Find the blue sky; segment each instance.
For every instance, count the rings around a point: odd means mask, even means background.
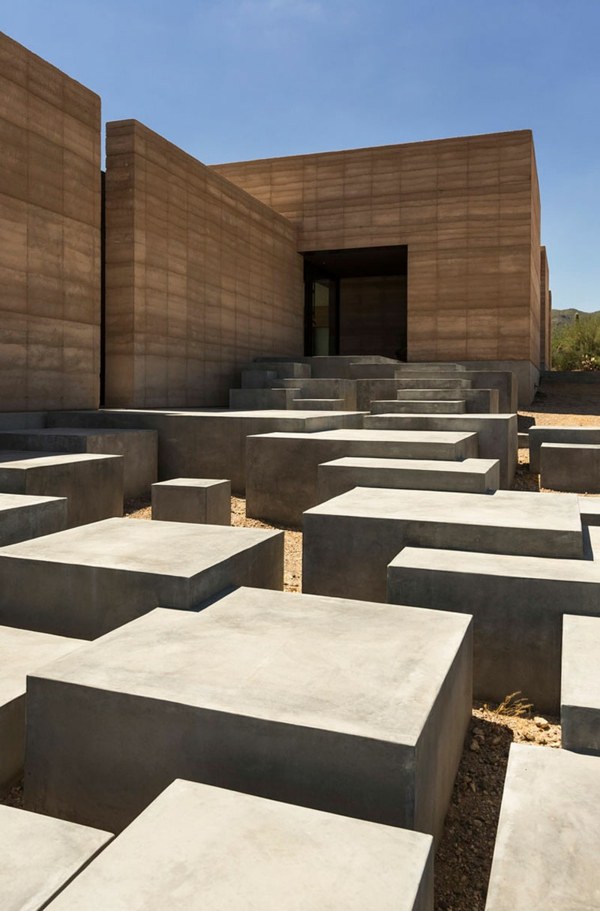
[[[554,305],[559,308],[600,309],[600,57],[600,0],[273,0],[101,0],[0,0],[0,29],[102,95],[104,119],[136,118],[207,163],[527,128],[534,132],[542,202],[542,239],[548,248]]]

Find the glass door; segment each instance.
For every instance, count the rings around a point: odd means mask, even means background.
[[[305,342],[306,354],[315,356],[334,355],[338,353],[339,340],[338,333],[338,283],[337,279],[320,276],[306,276],[306,309]]]

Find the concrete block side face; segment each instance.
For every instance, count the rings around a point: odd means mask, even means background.
[[[71,528],[108,518],[122,516],[123,512],[123,458],[119,456],[101,456],[88,460],[46,467],[33,468],[26,471],[27,493],[40,496],[66,497],[68,501],[68,520],[67,527]]]
[[[414,751],[407,746],[207,710],[54,681],[38,676],[28,678],[28,715],[25,782],[25,807],[46,814],[119,833],[177,777],[339,814],[412,829],[414,821]]]
[[[563,749],[579,753],[600,757],[600,708],[565,705],[563,702],[560,707],[561,729],[561,740]]]
[[[187,484],[172,485],[167,482],[152,484],[152,516],[153,520],[195,523],[217,525],[231,525],[231,482],[217,480],[199,485],[190,480]]]
[[[25,697],[24,695],[0,706],[0,797],[18,780],[23,768],[25,747]]]
[[[554,490],[562,491],[596,493],[600,492],[600,445],[542,443],[540,448],[539,455],[540,486]]]
[[[284,532],[275,532],[267,535],[260,541],[255,543],[225,560],[220,561],[190,581],[190,600],[193,607],[197,607],[216,594],[233,586],[241,586],[282,591],[284,579]],[[161,606],[167,602],[161,601]]]
[[[564,749],[600,756],[600,617],[578,616],[566,615],[563,620],[563,641],[561,687],[561,709],[562,743]]]
[[[416,748],[415,829],[435,835],[436,841],[440,839],[463,749],[464,741],[470,720],[473,700],[473,632],[471,622],[457,651],[456,656],[443,680],[436,700],[429,714]]]
[[[6,510],[0,510],[0,546],[6,546],[61,531],[68,527],[68,502],[66,498],[48,498],[41,501],[31,503],[18,508]]]
[[[572,444],[587,444],[600,445],[600,428],[586,427],[566,427],[532,426],[529,431],[530,455],[530,467],[532,472],[540,473],[540,451],[543,443]]]

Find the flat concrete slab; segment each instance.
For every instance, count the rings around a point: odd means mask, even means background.
[[[563,620],[563,641],[561,687],[561,710],[562,744],[565,749],[600,756],[600,617],[590,617],[566,615]]]
[[[535,493],[502,491],[489,495],[421,490],[397,490],[358,487],[304,513],[303,560],[303,591],[345,597],[352,593],[358,597],[385,601],[387,564],[406,546],[453,548],[455,564],[465,567],[471,554],[456,555],[456,551],[514,554],[548,557],[557,556],[583,560],[583,536],[577,498],[573,496],[545,497]]]
[[[124,460],[123,476],[124,494],[125,498],[134,498],[148,495],[152,483],[157,480],[157,433],[151,430],[131,429],[120,430],[99,427],[85,428],[53,426],[45,429],[0,432],[0,449],[35,450],[72,453],[83,452],[107,455],[122,455]]]
[[[0,866],[0,890],[3,911],[41,911],[113,838],[112,834],[32,813],[0,804],[0,843],[2,847],[2,862]]]
[[[600,616],[600,528],[592,526],[589,530],[591,554],[584,560],[538,558],[472,553],[458,559],[456,551],[407,547],[391,561],[388,571],[388,598],[390,602],[425,607],[440,611],[465,611],[474,617],[474,692],[476,699],[499,702],[509,693],[519,690],[541,711],[558,714],[560,708],[562,636],[563,614]]]
[[[589,444],[600,445],[600,427],[586,427],[550,426],[536,425],[529,428],[530,462],[531,472],[540,473],[540,450],[542,443],[560,443]]]
[[[124,461],[123,456],[80,453],[57,454],[50,452],[23,452],[16,450],[0,451],[0,491],[30,495],[60,497],[67,497],[67,527],[73,527],[111,517],[123,516],[123,483]]]
[[[250,908],[277,911],[294,905],[308,909],[395,911],[430,911],[433,907],[433,857],[431,836],[344,817],[177,779],[49,906],[49,911],[162,911],[166,908],[199,911],[246,911]]]
[[[565,751],[512,743],[510,751],[485,911],[532,911],[544,908],[593,910],[600,905],[600,866],[597,861],[600,842],[600,760],[596,757],[582,756]]]
[[[540,487],[561,491],[566,491],[582,493],[600,493],[600,444],[564,443],[544,443],[540,446],[539,457]]]
[[[8,789],[21,774],[24,762],[25,736],[25,708],[26,674],[80,646],[80,641],[41,633],[0,626],[0,794]]]
[[[231,482],[223,479],[178,478],[152,484],[152,520],[225,525],[231,525]]]
[[[81,639],[93,639],[159,606],[193,610],[208,598],[231,586],[244,584],[281,589],[283,584],[283,533],[253,528],[238,528],[170,522],[154,522],[123,518],[107,520],[39,539],[0,550],[0,623]]]
[[[63,423],[72,425],[135,428],[152,428],[159,432],[159,480],[181,477],[227,478],[231,481],[233,495],[243,496],[245,492],[246,436],[274,432],[298,432],[309,433],[340,428],[362,428],[362,412],[282,410],[234,411],[220,409],[186,410],[152,410],[108,409],[100,411],[61,412],[48,414],[48,424]]]
[[[320,464],[318,468],[318,502],[324,502],[356,487],[381,487],[391,489],[421,489],[480,493],[493,492],[499,488],[499,464],[497,460],[467,459],[461,462],[455,461],[406,459],[387,459],[347,457]]]
[[[66,498],[24,495],[8,493],[0,493],[0,548],[5,546],[61,531],[67,527],[68,521],[68,502]]]
[[[303,512],[319,503],[318,480],[318,464],[342,457],[363,457],[443,460],[460,460],[477,455],[477,439],[475,433],[374,431],[345,429],[306,434],[292,433],[275,433],[249,437],[247,441],[248,460],[247,465],[246,511],[248,516],[262,519],[277,525],[301,526]]]
[[[157,610],[54,663],[28,679],[28,731],[25,794],[27,807],[115,830],[121,830],[177,776],[342,815],[440,834],[471,712],[471,618],[391,606],[241,588],[197,613]]]
[[[477,432],[479,446],[478,457],[499,459],[501,468],[501,486],[507,489],[511,486],[516,468],[518,453],[517,414],[480,414],[471,413],[462,415],[419,415],[383,414],[369,415],[364,418],[364,427],[368,429],[383,430],[450,431]]]

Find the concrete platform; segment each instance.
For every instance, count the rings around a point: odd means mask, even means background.
[[[566,615],[563,619],[563,637],[561,691],[561,710],[562,744],[564,749],[600,756],[600,617],[589,617]]]
[[[129,519],[110,519],[0,550],[0,623],[80,639],[93,639],[159,606],[195,610],[208,598],[233,585],[254,585],[258,587],[281,589],[283,584],[283,533],[255,529]]]
[[[512,743],[510,751],[485,911],[536,911],[547,908],[578,911],[591,911],[600,906],[600,866],[598,862],[600,839],[600,758],[577,755],[566,751]]]
[[[540,487],[561,491],[584,493],[600,493],[600,444],[564,443],[551,443],[543,442],[540,448],[539,459]]]
[[[0,547],[55,533],[66,528],[68,523],[68,500],[64,498],[24,495],[8,493],[0,493]]]
[[[542,443],[567,443],[589,445],[600,445],[600,427],[584,427],[550,426],[536,425],[529,428],[530,456],[530,467],[532,472],[540,473],[540,450]]]
[[[58,422],[81,426],[135,427],[152,428],[159,432],[159,480],[181,477],[225,477],[231,481],[233,495],[244,496],[245,488],[246,436],[273,432],[308,433],[337,429],[362,427],[362,413],[341,411],[337,412],[293,410],[233,411],[219,409],[191,410],[187,411],[110,409],[101,411],[60,412],[48,415],[48,423]]]
[[[123,477],[124,493],[125,498],[134,498],[148,495],[152,483],[157,480],[157,436],[155,432],[144,430],[118,430],[99,427],[85,428],[54,426],[50,428],[20,431],[0,431],[0,449],[16,449],[24,451],[39,451],[59,453],[90,453],[104,455],[122,455],[124,460],[124,473]]]
[[[277,525],[301,526],[303,512],[319,503],[318,484],[318,464],[342,457],[362,457],[440,460],[457,460],[477,456],[477,439],[475,434],[461,433],[433,433],[386,431],[336,430],[316,433],[276,433],[249,437],[247,441],[248,462],[246,500],[246,511],[248,516],[262,519]]]
[[[513,414],[421,415],[381,414],[365,416],[364,425],[365,429],[382,430],[449,431],[477,432],[479,447],[478,457],[499,459],[501,468],[501,487],[507,489],[511,486],[516,468],[518,455],[517,416]]]
[[[425,607],[440,611],[464,611],[474,617],[474,697],[484,701],[499,702],[509,693],[519,690],[541,711],[558,714],[560,707],[562,637],[563,615],[570,614],[600,617],[600,528],[589,527],[591,554],[585,560],[551,559],[472,553],[458,559],[455,551],[406,547],[390,564],[388,571],[388,598],[390,602]]]
[[[499,465],[498,460],[468,459],[457,461],[347,457],[320,464],[318,468],[318,502],[324,502],[356,487],[379,487],[393,489],[420,489],[480,493],[490,493],[499,488]]]
[[[231,483],[227,480],[217,479],[179,478],[157,483],[152,485],[152,520],[197,523],[219,525],[231,525]]]
[[[433,857],[431,836],[344,817],[177,779],[49,906],[49,911],[166,911],[247,911],[251,908],[275,911],[290,907],[344,911],[354,908],[375,911],[430,911],[433,907]]]
[[[0,491],[19,494],[67,498],[67,527],[73,527],[111,517],[123,516],[123,481],[124,461],[122,456],[79,453],[62,454],[39,452],[10,451],[0,451]]]
[[[241,588],[198,613],[157,610],[54,663],[28,679],[28,730],[25,793],[27,807],[120,831],[177,776],[346,816],[440,835],[471,711],[471,618],[353,601],[344,601]]]
[[[533,493],[501,491],[491,495],[420,490],[395,490],[357,487],[304,513],[303,564],[303,591],[342,597],[352,596],[374,600],[386,600],[386,568],[402,548],[412,546],[423,548],[452,548],[454,565],[467,569],[474,551],[501,554],[518,554],[543,557],[559,556],[583,562],[583,538],[577,498],[564,496],[552,498]]]
[[[26,674],[80,646],[80,641],[41,633],[0,626],[0,794],[4,793],[22,773],[24,761],[25,737],[25,706]]]
[[[0,843],[2,847],[2,861],[0,865],[0,891],[2,911],[41,911],[113,838],[112,834],[21,810],[16,808],[0,805]]]
[[[415,413],[438,414],[462,414],[466,413],[466,404],[464,400],[429,400],[425,401],[408,399],[396,402],[395,412],[399,413],[410,414]]]

